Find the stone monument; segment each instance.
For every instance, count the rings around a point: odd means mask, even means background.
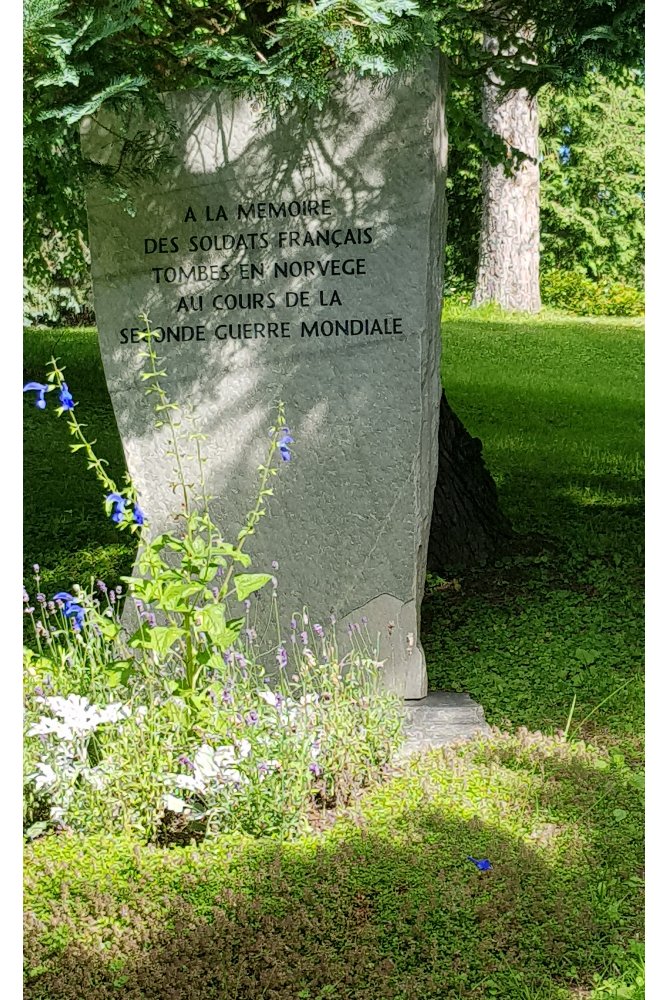
[[[234,537],[254,497],[278,398],[284,400],[294,459],[273,482],[276,494],[248,546],[253,572],[267,571],[277,561],[279,607],[286,620],[307,604],[312,622],[335,616],[344,636],[346,625],[363,621],[370,637],[379,639],[387,685],[406,699],[424,698],[428,686],[418,626],[437,461],[441,291],[446,146],[441,65],[436,54],[412,71],[382,82],[342,79],[326,109],[271,122],[256,104],[210,91],[185,91],[162,96],[173,130],[170,166],[155,181],[139,180],[129,192],[133,215],[95,183],[87,193],[94,296],[103,364],[128,466],[151,532],[164,531],[176,506],[164,453],[166,430],[156,430],[150,400],[140,379],[140,313],[148,314],[169,374],[168,391],[173,400],[191,406],[203,434],[211,512],[228,537]],[[92,160],[117,168],[124,154],[123,126],[109,116],[82,124],[82,151]]]

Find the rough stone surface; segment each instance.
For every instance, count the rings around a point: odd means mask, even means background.
[[[416,703],[406,705],[406,740],[397,755],[397,760],[404,760],[416,753],[433,749],[481,734],[487,734],[491,731],[485,720],[483,708],[471,699],[468,694],[449,692],[430,692],[427,697]]]
[[[278,560],[279,606],[284,620],[307,604],[314,622],[335,614],[343,637],[348,624],[367,618],[368,635],[379,642],[388,686],[406,698],[426,695],[426,673],[419,638],[419,617],[437,461],[441,286],[446,148],[441,67],[435,56],[413,73],[384,83],[344,80],[326,110],[272,125],[253,104],[204,90],[165,95],[163,101],[178,130],[171,166],[158,182],[140,182],[129,192],[135,215],[112,203],[100,186],[89,189],[88,204],[94,294],[103,363],[128,465],[153,533],[170,525],[175,506],[171,461],[165,458],[166,430],[156,430],[150,402],[139,379],[141,346],[132,333],[144,311],[163,338],[158,348],[169,372],[169,395],[190,408],[205,435],[206,477],[212,515],[232,538],[253,502],[278,398],[284,400],[295,457],[274,482],[275,498],[248,547],[255,571],[267,571]],[[142,128],[108,119],[83,123],[83,154],[115,167],[123,158],[122,129]]]

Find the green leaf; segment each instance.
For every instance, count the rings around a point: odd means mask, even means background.
[[[105,670],[107,677],[107,683],[110,688],[114,688],[120,685],[126,685],[135,668],[135,664],[133,660],[120,660],[106,666]]]
[[[238,637],[244,622],[243,617],[226,621],[226,610],[223,604],[213,604],[201,609],[200,613],[202,624],[201,629],[207,632],[213,643],[224,650],[234,643]]]
[[[237,574],[234,578],[234,584],[238,600],[243,601],[250,595],[263,587],[272,580],[271,574]]]
[[[176,626],[157,626],[150,628],[145,622],[133,635],[129,641],[130,647],[134,648],[151,649],[163,656],[167,654],[175,642],[186,635],[186,631]]]

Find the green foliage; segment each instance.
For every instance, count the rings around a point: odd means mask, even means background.
[[[635,980],[641,964],[642,794],[633,774],[621,761],[589,746],[523,731],[421,756],[365,796],[353,812],[323,833],[286,844],[235,837],[166,851],[121,838],[63,836],[36,841],[26,849],[26,997],[30,1000],[60,1000],[72,996],[113,997],[119,993],[155,1000],[170,994],[202,1000],[253,1000],[264,993],[278,1000],[339,998],[343,1000],[432,1000],[443,997],[564,1000],[588,988]],[[492,871],[480,874],[465,858],[469,855],[491,859]]]
[[[265,513],[277,453],[288,459],[290,438],[280,403],[256,499],[234,543],[226,541],[208,513],[199,433],[186,431],[179,406],[168,398],[148,319],[144,317],[145,392],[154,399],[155,427],[167,429],[167,456],[174,460],[174,490],[182,501],[175,528],[140,542],[136,575],[123,578],[138,623],[126,634],[132,611],[124,625],[118,613],[120,591],[98,582],[96,595],[76,585],[47,601],[36,566],[37,611],[24,591],[25,612],[34,625],[33,648],[23,650],[26,682],[26,824],[28,837],[38,836],[51,825],[84,832],[133,830],[138,837],[169,839],[175,825],[182,836],[239,830],[285,837],[301,830],[316,799],[329,806],[344,802],[388,762],[400,729],[396,699],[378,688],[379,665],[363,644],[343,656],[319,624],[315,625],[308,645],[307,616],[303,615],[302,645],[296,647],[296,620],[292,621],[294,648],[290,655],[280,641],[275,592],[278,583],[271,574],[240,572],[251,565],[244,546]],[[130,481],[121,493],[79,419],[59,364],[52,357],[43,389],[45,408],[51,410],[55,393],[73,439],[69,450],[84,458],[106,494],[105,509],[120,530],[136,531],[145,522]],[[275,642],[270,639],[272,622],[250,624],[251,596],[272,582]],[[187,458],[196,458],[202,476],[199,493],[185,477]],[[269,678],[266,660],[278,660],[278,677]],[[195,456],[186,455],[187,443],[195,448]]]
[[[542,299],[543,303],[581,316],[640,316],[644,314],[645,298],[643,292],[634,287],[613,281],[602,281],[596,282],[576,271],[553,270],[542,274],[540,279]]]
[[[90,313],[83,185],[93,175],[106,182],[111,196],[126,201],[128,185],[144,172],[157,173],[166,160],[160,136],[170,127],[156,94],[188,87],[213,86],[259,98],[270,112],[279,113],[292,103],[322,106],[339,71],[384,77],[409,64],[419,52],[439,45],[449,57],[453,82],[470,81],[477,90],[484,71],[492,65],[509,85],[543,86],[546,82],[576,79],[592,64],[610,73],[625,65],[641,65],[643,4],[635,0],[553,1],[539,5],[515,0],[488,5],[477,0],[322,0],[308,3],[285,0],[216,0],[175,0],[166,6],[150,0],[100,0],[91,10],[71,0],[26,0],[24,7],[24,163],[26,316],[36,323]],[[118,112],[121,120],[139,107],[154,123],[154,127],[127,141],[119,169],[95,167],[82,161],[78,128],[84,117],[95,116],[102,107]],[[450,124],[456,145],[463,147],[456,134],[463,131],[490,157],[501,158],[501,144],[481,125],[478,114],[453,101]],[[535,22],[534,40],[519,39],[510,58],[501,54],[516,38],[516,24]],[[484,32],[500,39],[500,55],[485,51],[479,43]]]
[[[565,267],[597,280],[619,281],[639,287],[643,286],[644,264],[644,84],[639,74],[628,74],[624,80],[613,82],[594,72],[576,89],[557,92],[550,86],[540,92],[541,161],[541,214],[542,266],[547,271]],[[568,151],[565,161],[561,152],[564,148]]]

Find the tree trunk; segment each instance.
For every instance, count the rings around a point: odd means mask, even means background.
[[[485,564],[513,535],[511,525],[500,509],[496,486],[482,459],[482,442],[470,435],[451,408],[443,391],[440,407],[439,428],[439,460],[430,533],[427,565],[429,571],[445,576],[450,570]]]
[[[537,99],[524,88],[501,94],[502,81],[489,69],[483,84],[482,113],[484,123],[505,142],[508,159],[513,157],[512,146],[531,158],[515,164],[508,175],[503,164],[493,166],[486,160],[483,166],[483,202],[478,271],[473,306],[494,302],[508,310],[535,313],[541,309],[539,282],[539,180],[538,151],[538,114]],[[484,42],[485,48],[497,53],[498,41],[487,37]]]

